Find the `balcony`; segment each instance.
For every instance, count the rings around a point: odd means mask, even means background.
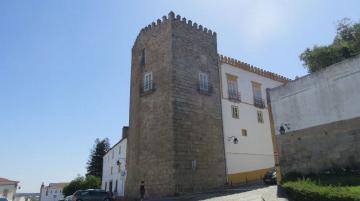
[[[210,96],[213,90],[213,89],[212,85],[208,84],[207,89],[205,88],[200,87],[200,82],[197,86],[197,91],[201,94],[205,95],[209,95]]]
[[[237,102],[241,102],[241,97],[240,92],[234,91],[228,91],[228,99],[231,101]]]
[[[260,108],[265,108],[265,104],[264,99],[256,97],[254,97],[254,106]]]
[[[140,95],[143,96],[150,94],[154,92],[155,92],[156,88],[156,87],[155,83],[151,83],[151,86],[145,89],[144,86],[143,82],[140,86]]]

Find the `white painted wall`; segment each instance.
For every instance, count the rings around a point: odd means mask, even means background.
[[[4,193],[5,193],[6,190],[7,192],[6,198],[10,201],[13,201],[16,193],[17,185],[10,185],[4,184],[6,185],[0,185],[0,197],[5,197]]]
[[[15,201],[26,201],[27,199],[23,196],[19,197],[15,197]]]
[[[278,135],[280,126],[284,123],[289,124],[290,129],[286,131],[293,131],[347,119],[355,118],[360,116],[360,55],[358,56],[333,65],[323,70],[301,78],[285,85],[271,90],[270,94],[272,105],[274,121]]]
[[[107,191],[112,191],[116,196],[124,196],[124,191],[126,175],[126,151],[127,139],[125,138],[111,148],[111,150],[104,156],[103,161],[103,172],[102,185],[102,189]],[[111,180],[112,182],[112,189],[110,190],[109,188],[109,184]],[[119,171],[119,166],[117,165],[117,161],[121,161],[120,169]],[[116,181],[118,182],[117,189],[115,189],[116,185]],[[111,168],[113,169],[112,174],[111,172]]]
[[[227,174],[231,174],[269,168],[274,166],[273,148],[271,134],[269,119],[269,114],[267,108],[261,109],[258,108],[253,105],[253,93],[251,80],[262,84],[262,96],[266,103],[266,88],[273,88],[282,85],[282,83],[239,68],[228,64],[221,64],[222,101],[222,106],[224,133],[225,150],[226,154]],[[227,79],[226,74],[234,75],[238,77],[238,89],[241,95],[241,102],[238,103],[228,100]],[[239,107],[239,119],[232,118],[231,104]],[[257,112],[258,110],[263,112],[264,123],[259,123],[257,119]],[[228,141],[228,137],[234,136],[239,140],[238,145]],[[241,129],[247,129],[247,136],[242,136]]]
[[[42,189],[40,193],[40,201],[56,201],[60,200],[64,198],[63,193],[62,195],[63,188],[55,187],[50,185],[43,188]]]

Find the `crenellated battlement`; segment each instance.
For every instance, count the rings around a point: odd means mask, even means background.
[[[216,32],[214,32],[211,30],[207,28],[192,22],[191,20],[187,20],[184,16],[183,19],[180,15],[176,15],[175,17],[175,13],[171,11],[167,16],[163,16],[162,19],[157,19],[156,22],[153,22],[141,29],[140,33],[144,33],[168,23],[176,21],[182,23],[199,31],[201,31],[209,35],[209,36],[216,37]]]
[[[262,69],[249,64],[232,58],[221,55],[219,55],[219,63],[225,63],[233,66],[238,67],[242,69],[250,72],[255,73],[264,77],[278,81],[284,83],[291,81],[291,79],[285,77]]]

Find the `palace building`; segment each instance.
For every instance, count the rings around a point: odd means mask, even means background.
[[[221,76],[221,86],[222,112],[225,152],[227,180],[229,184],[233,184],[244,183],[262,179],[265,173],[271,168],[275,166],[274,161],[274,152],[270,124],[268,106],[266,99],[266,90],[272,88],[279,86],[289,81],[288,79],[260,69],[239,61],[223,56],[219,56],[219,68]]]
[[[137,37],[132,49],[129,127],[127,136],[125,196],[130,197],[139,197],[140,183],[144,184],[146,191],[146,197],[154,197],[171,196],[187,192],[195,192],[223,186],[227,184],[237,184],[261,179],[265,171],[274,166],[273,146],[266,97],[266,89],[279,86],[289,81],[287,78],[220,55],[217,50],[217,33],[171,12],[162,18],[142,29]]]

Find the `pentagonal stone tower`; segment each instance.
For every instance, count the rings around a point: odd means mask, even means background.
[[[219,73],[216,34],[202,27],[170,12],[168,16],[142,29],[136,40],[132,52],[130,110],[127,160],[126,197],[138,197],[141,180],[145,182],[146,196],[151,197],[171,196],[177,193],[199,191],[221,186],[226,182],[225,160],[221,110],[220,78]]]

